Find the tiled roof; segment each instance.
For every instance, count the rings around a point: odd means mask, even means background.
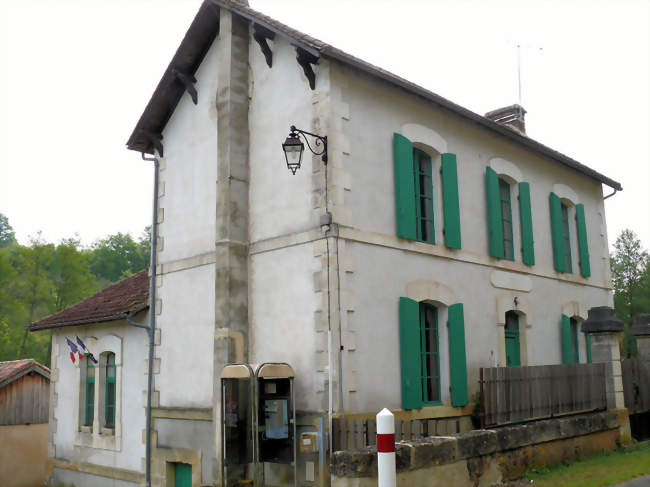
[[[112,285],[90,297],[61,311],[46,317],[29,325],[30,331],[66,326],[94,323],[122,319],[129,313],[134,313],[149,308],[149,282],[148,269],[138,273],[122,280]]]
[[[19,360],[0,362],[0,387],[1,387],[27,373],[32,369],[49,379],[50,369],[32,359],[23,359]]]
[[[475,113],[405,79],[391,73],[288,26],[249,7],[245,0],[204,0],[196,16],[134,129],[127,143],[127,149],[154,154],[154,145],[149,135],[161,134],[185,91],[183,84],[177,78],[176,72],[194,75],[211,44],[218,34],[219,26],[219,6],[268,29],[285,38],[292,44],[309,52],[314,56],[328,58],[359,70],[423,98],[435,104],[531,150],[535,151],[617,190],[622,190],[621,184],[575,160],[528,137]]]

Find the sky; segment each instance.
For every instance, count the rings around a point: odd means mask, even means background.
[[[521,58],[521,102],[527,111],[527,135],[620,182],[624,190],[605,201],[610,247],[623,228],[635,230],[645,248],[650,248],[650,1],[601,1],[409,0],[330,0],[326,1],[250,0],[250,6],[291,26],[416,83],[479,114],[518,102],[518,50]],[[85,245],[109,234],[126,231],[137,237],[151,221],[153,164],[141,160],[140,155],[124,148],[129,136],[200,5],[201,0],[0,0],[0,213],[6,214],[21,244],[40,231],[47,242],[75,236]]]

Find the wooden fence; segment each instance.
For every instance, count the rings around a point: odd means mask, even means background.
[[[508,368],[502,367],[480,369],[481,409],[480,414],[483,426],[493,426],[528,420],[547,418],[559,415],[603,409],[606,409],[605,363],[591,364],[552,365]]]
[[[469,417],[453,417],[429,419],[411,419],[401,420],[396,417],[395,424],[395,441],[408,440],[413,440],[430,436],[442,436],[457,433],[469,429]],[[333,451],[357,449],[376,444],[376,418],[363,418],[347,417],[345,418],[333,418],[332,422],[333,438]]]
[[[630,414],[635,414],[644,413],[650,411],[650,362],[636,359],[623,359],[621,363],[624,392],[625,405],[628,409]]]

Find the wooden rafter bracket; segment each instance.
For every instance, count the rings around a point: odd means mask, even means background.
[[[312,67],[313,64],[317,64],[319,59],[318,57],[299,47],[297,47],[297,60],[300,65],[303,69],[304,73],[308,80],[311,88],[313,91],[315,88],[315,74]]]
[[[190,96],[194,104],[197,105],[198,101],[198,94],[194,84],[196,81],[195,77],[182,72],[173,67],[172,72],[177,80],[181,82]]]
[[[254,28],[253,36],[255,40],[259,45],[262,52],[265,57],[267,65],[272,68],[272,52],[269,46],[267,41],[275,38],[275,33],[259,24],[255,23]]]
[[[154,148],[158,153],[161,158],[164,154],[163,151],[163,146],[162,141],[163,137],[161,133],[156,133],[144,130],[141,130],[140,133]]]

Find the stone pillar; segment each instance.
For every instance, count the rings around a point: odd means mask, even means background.
[[[636,337],[637,349],[637,357],[638,359],[650,361],[650,314],[640,314],[635,316],[633,324],[630,330],[631,334]]]
[[[613,308],[603,306],[591,308],[588,312],[588,318],[582,323],[582,331],[588,333],[591,339],[591,354],[593,363],[605,362],[606,366],[606,380],[607,408],[612,409],[624,409],[623,385],[621,368],[619,342],[618,338],[624,327],[622,322],[615,317]]]
[[[219,52],[219,68],[216,82],[217,134],[217,151],[215,163],[217,167],[216,196],[216,230],[215,325],[213,371],[213,412],[215,431],[215,455],[212,472],[216,485],[221,485],[220,453],[221,449],[220,384],[219,378],[224,364],[237,361],[248,362],[248,287],[249,159],[249,127],[248,123],[249,101],[248,95],[249,81],[249,22],[222,7],[220,11],[220,30],[216,41]]]

